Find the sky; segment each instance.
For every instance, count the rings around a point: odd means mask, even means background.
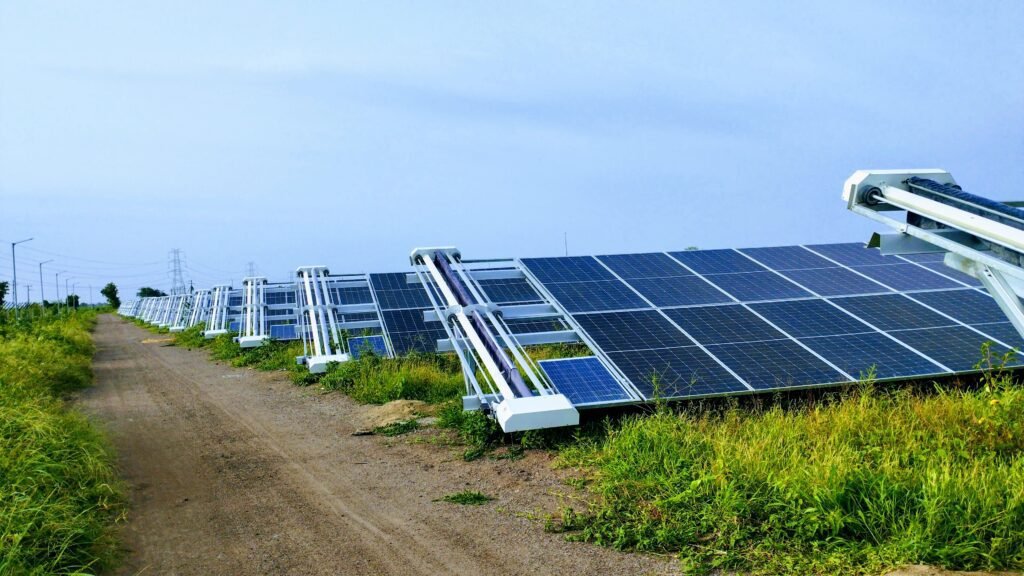
[[[143,285],[169,288],[168,255],[173,248],[184,252],[184,275],[198,287],[241,280],[251,261],[256,272],[280,281],[300,265],[327,264],[333,272],[403,271],[414,247],[456,245],[466,258],[546,256],[584,254],[865,241],[876,226],[844,209],[840,186],[855,169],[944,167],[970,192],[1002,200],[1024,197],[1024,2],[477,2],[62,2],[3,0],[0,4],[0,281],[11,278],[10,242],[34,237],[17,248],[20,295],[39,299],[38,264],[43,261],[45,295],[51,299],[56,271],[78,285],[79,295],[114,280],[124,297]]]

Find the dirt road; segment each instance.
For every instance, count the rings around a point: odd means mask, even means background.
[[[456,448],[352,435],[363,409],[343,396],[294,387],[283,376],[233,368],[208,361],[204,352],[180,349],[152,341],[152,335],[115,317],[102,315],[96,331],[95,386],[81,396],[81,406],[107,425],[118,451],[123,474],[130,487],[131,507],[123,534],[128,553],[122,574],[511,574],[637,574],[673,572],[674,564],[668,560],[564,541],[558,534],[547,534],[529,514],[557,509],[558,493],[572,493],[559,480],[545,454],[531,454],[523,460],[462,462]],[[434,500],[468,488],[497,498],[483,507],[459,506]]]

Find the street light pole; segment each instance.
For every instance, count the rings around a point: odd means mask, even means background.
[[[44,289],[43,276],[42,265],[48,263],[53,262],[52,258],[51,260],[44,261],[39,263],[40,289],[40,293],[41,303],[45,303]]]
[[[18,244],[27,242],[33,240],[33,237],[11,243],[12,259],[13,292],[15,312],[15,316],[18,317],[18,294],[17,287],[16,264],[15,246]]]

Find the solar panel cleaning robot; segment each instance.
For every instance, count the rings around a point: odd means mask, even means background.
[[[1021,266],[1024,252],[1024,213],[1019,202],[1000,202],[965,192],[948,172],[936,169],[912,170],[863,170],[855,172],[844,184],[843,197],[851,211],[896,229],[896,233],[873,236],[868,247],[878,247],[884,255],[942,253],[944,265],[980,281],[1018,332],[1024,337],[1024,309],[1019,298],[1024,292],[1024,270]],[[901,221],[888,215],[894,211],[906,212],[905,220]]]

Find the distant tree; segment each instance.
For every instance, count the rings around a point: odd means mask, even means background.
[[[71,294],[66,297],[66,307],[72,307],[77,309],[79,305],[79,296],[75,294]]]
[[[6,281],[2,281],[0,284],[0,308],[2,308],[5,302],[6,295],[8,291],[9,287],[9,283]]]
[[[110,306],[116,309],[120,307],[121,303],[118,294],[118,288],[113,282],[109,282],[100,292],[107,299]]]
[[[149,287],[143,287],[138,290],[137,297],[158,297],[167,296],[167,294],[160,290]]]

